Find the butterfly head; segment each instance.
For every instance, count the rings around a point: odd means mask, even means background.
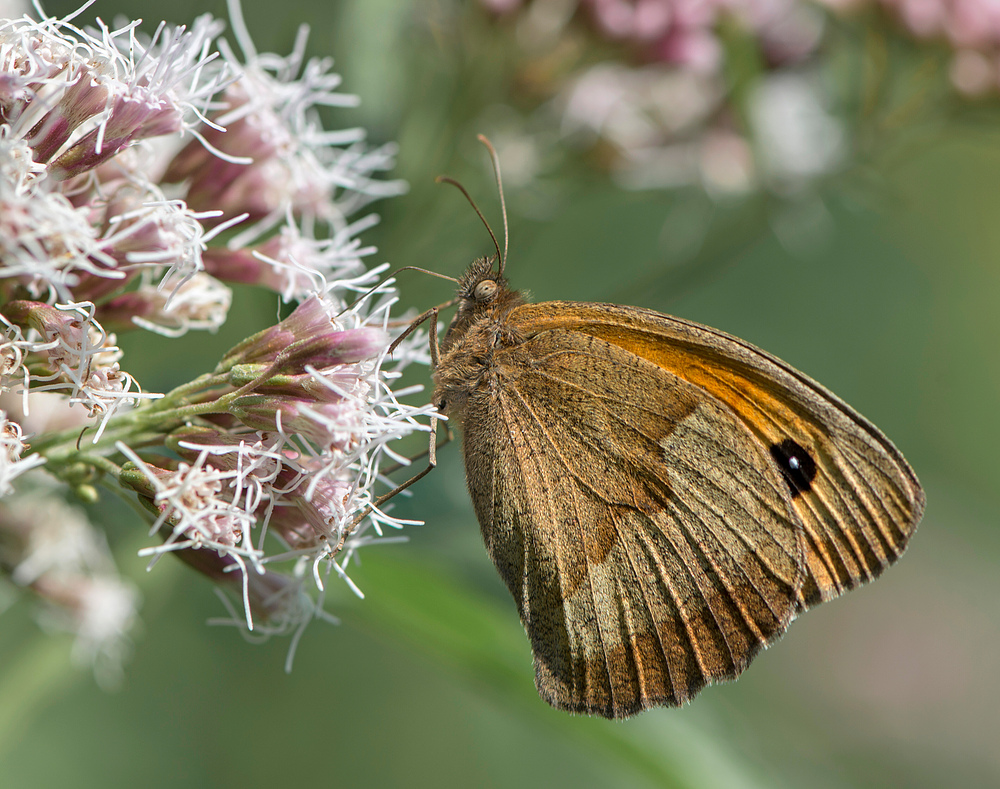
[[[525,302],[525,298],[519,291],[511,290],[506,280],[496,265],[496,257],[482,257],[474,261],[459,281],[456,295],[458,299],[458,309],[449,327],[445,340],[445,347],[464,333],[471,324],[482,318],[489,316],[496,320],[500,320],[513,308]]]
[[[459,282],[457,293],[459,300],[459,311],[462,312],[490,305],[507,289],[507,283],[501,272],[494,266],[496,258],[491,256],[476,259],[470,266]]]

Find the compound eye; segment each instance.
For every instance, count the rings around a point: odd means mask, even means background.
[[[481,280],[475,287],[473,294],[476,301],[482,302],[491,299],[496,293],[498,289],[497,283],[492,280]]]

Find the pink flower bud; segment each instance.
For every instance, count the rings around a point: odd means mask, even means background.
[[[355,362],[375,356],[388,345],[388,337],[384,331],[369,327],[346,330],[335,330],[326,306],[317,297],[311,297],[300,305],[288,318],[242,342],[226,354],[219,368],[225,370],[237,364],[252,363],[274,365],[274,372],[302,372],[307,365],[320,369]]]

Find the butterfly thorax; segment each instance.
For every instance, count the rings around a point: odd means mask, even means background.
[[[512,310],[526,302],[520,291],[510,290],[501,274],[493,269],[493,258],[480,258],[473,263],[460,281],[457,293],[459,306],[442,343],[440,361],[434,373],[435,389],[432,402],[461,426],[464,406],[472,392],[483,392],[496,384],[496,356],[499,351],[522,342],[523,338],[511,327],[508,317]]]

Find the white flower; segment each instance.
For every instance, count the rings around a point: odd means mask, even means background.
[[[754,133],[765,169],[777,181],[794,185],[832,170],[842,159],[845,153],[845,133],[840,123],[825,107],[820,93],[814,81],[800,75],[783,74],[770,76],[762,81],[752,94],[750,109]]]
[[[204,217],[164,198],[133,157],[117,156],[144,139],[165,134],[197,133],[206,113],[215,107],[213,97],[227,82],[225,69],[208,50],[221,25],[205,16],[191,29],[161,26],[153,40],[144,44],[135,37],[135,22],[113,32],[105,26],[88,34],[65,21],[48,17],[37,23],[25,17],[0,23],[0,71],[6,80],[0,94],[0,245],[0,276],[20,279],[36,298],[75,300],[98,297],[100,289],[84,294],[72,291],[88,276],[112,281],[104,290],[123,286],[129,265],[156,264],[166,271],[187,276],[201,268],[200,254],[208,237],[198,221]]]
[[[104,537],[87,519],[83,511],[62,501],[58,490],[43,484],[24,494],[5,499],[0,509],[0,531],[6,539],[0,539],[8,552],[3,559],[14,567],[11,577],[15,583],[32,589],[46,604],[41,616],[43,625],[75,634],[73,657],[79,663],[91,665],[102,684],[113,684],[118,677],[129,647],[128,634],[135,622],[139,596],[136,589],[118,575]]]
[[[115,343],[114,335],[109,335],[94,318],[94,305],[87,303],[68,303],[49,308],[37,304],[31,312],[42,315],[35,322],[41,337],[30,350],[45,357],[52,371],[49,376],[33,375],[31,391],[37,392],[69,389],[69,402],[84,404],[92,418],[99,418],[99,427],[93,439],[94,444],[98,441],[109,421],[121,408],[136,404],[143,399],[159,398],[158,394],[132,391],[136,384],[129,374],[121,370],[118,361],[122,353]]]
[[[32,455],[22,460],[21,456],[27,446],[23,439],[21,426],[17,423],[8,419],[6,412],[0,411],[0,496],[8,496],[13,490],[12,481],[24,473],[43,464],[45,459],[37,455]]]
[[[175,288],[169,290],[162,281],[157,285],[147,279],[143,281],[130,298],[133,304],[137,301],[144,302],[143,310],[134,309],[130,320],[136,325],[169,337],[178,337],[193,329],[215,331],[225,323],[232,300],[232,291],[213,277],[202,272],[198,272],[181,281]]]

